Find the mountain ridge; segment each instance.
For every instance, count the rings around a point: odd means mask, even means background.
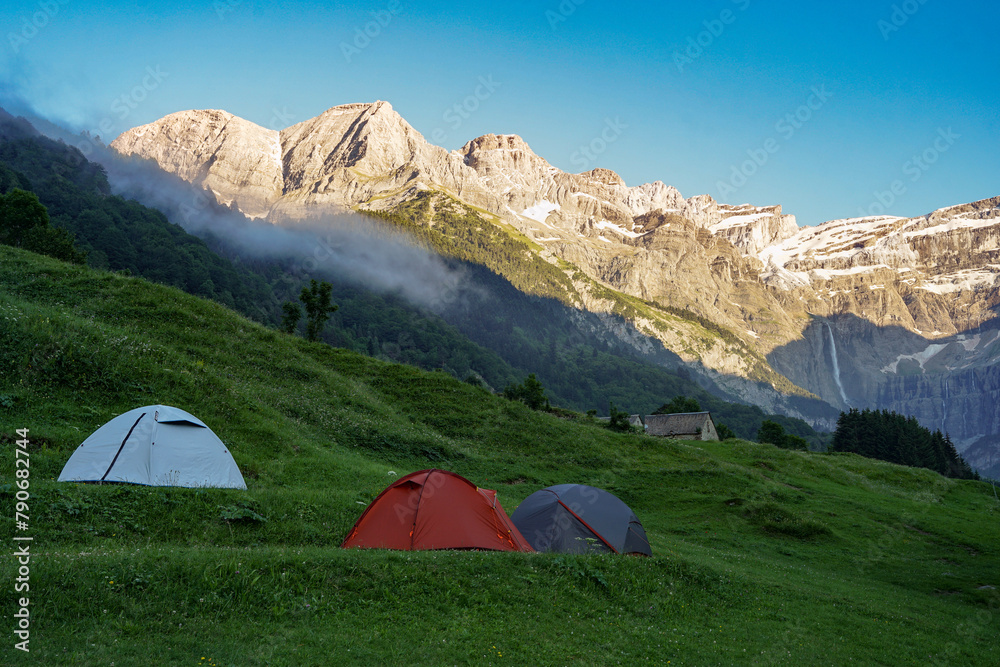
[[[997,355],[957,336],[989,325],[1000,302],[1000,197],[950,206],[913,218],[878,216],[840,220],[802,228],[778,206],[722,205],[706,194],[688,197],[661,181],[629,187],[615,172],[600,167],[578,174],[565,173],[537,155],[519,135],[486,134],[452,151],[430,144],[386,102],[333,106],[319,116],[276,132],[234,121],[230,132],[204,121],[211,111],[192,111],[173,116],[125,132],[110,145],[122,154],[154,159],[164,169],[210,188],[219,201],[280,225],[343,210],[394,212],[427,191],[438,192],[481,214],[486,224],[506,225],[532,242],[532,253],[572,275],[579,307],[596,312],[612,312],[625,297],[680,310],[729,330],[740,342],[693,345],[689,333],[665,332],[638,314],[631,321],[640,331],[657,338],[691,367],[720,379],[760,376],[746,359],[757,354],[790,383],[766,381],[773,389],[737,388],[747,400],[773,408],[787,388],[797,386],[841,409],[854,405],[894,409],[900,406],[894,383],[915,382],[937,402],[943,376],[975,368],[991,377],[999,373]],[[1000,415],[949,425],[961,449],[1000,432]],[[927,403],[917,415],[939,421],[945,408]],[[280,194],[276,186],[275,135],[281,152]],[[907,331],[905,347],[898,349],[894,326]],[[926,361],[915,366],[905,360],[915,355]],[[959,360],[946,362],[937,356],[943,351]]]
[[[282,300],[297,297],[299,287],[313,277],[333,282],[333,301],[340,306],[322,339],[334,346],[431,370],[442,370],[459,379],[472,377],[490,387],[501,388],[534,371],[544,383],[549,396],[560,408],[606,410],[610,401],[645,415],[676,394],[694,397],[740,436],[752,437],[763,419],[773,419],[818,446],[821,438],[803,422],[728,401],[734,398],[717,387],[676,374],[677,359],[616,316],[601,316],[570,307],[558,299],[527,295],[496,270],[445,251],[457,259],[428,266],[429,253],[412,246],[414,226],[398,233],[383,222],[357,220],[351,237],[343,230],[316,230],[312,227],[278,228],[263,222],[254,223],[205,197],[205,191],[147,166],[100,156],[107,172],[66,143],[45,137],[24,119],[5,119],[0,112],[0,136],[15,135],[22,138],[0,139],[0,194],[15,186],[34,191],[49,209],[54,223],[74,234],[91,267],[129,272],[221,302],[260,322],[277,326]],[[525,244],[495,228],[493,237],[478,236],[471,245],[479,247],[506,243],[505,253],[494,253],[501,263],[512,261],[521,286],[551,281],[553,296],[570,280],[555,267],[527,252]],[[363,273],[336,267],[339,260],[309,269],[295,252],[306,252],[318,243],[337,246],[340,259],[363,252],[367,259]],[[456,240],[440,233],[442,225],[465,225],[462,219],[436,221],[435,238],[453,250]],[[381,269],[399,272],[393,282],[361,287]],[[202,222],[214,231],[200,240],[169,221],[186,221],[191,231],[200,231]],[[192,224],[190,202],[202,199],[206,203]],[[420,292],[395,293],[405,281]],[[597,381],[582,388],[575,380],[589,376]],[[442,287],[456,291],[446,299],[434,290]],[[267,247],[266,260],[253,248]],[[147,210],[134,199],[157,208]]]
[[[270,130],[223,111],[209,109],[175,112],[155,122],[123,132],[110,145],[124,155],[136,154],[151,158],[182,178],[219,183],[231,177],[230,185],[243,189],[245,180],[225,171],[226,164],[215,166],[228,155],[219,155],[215,140],[234,119],[240,131],[233,139],[232,154],[246,147],[245,131],[254,134],[258,144],[273,146],[276,137],[281,147],[282,197],[310,186],[316,195],[310,203],[346,207],[368,204],[377,209],[395,202],[400,176],[405,175],[402,185],[418,177],[417,167],[431,180],[469,203],[501,216],[509,213],[544,226],[546,216],[539,220],[540,210],[528,211],[550,196],[565,217],[603,213],[620,219],[622,211],[637,217],[660,209],[679,212],[703,226],[716,225],[747,210],[748,205],[733,207],[715,202],[708,194],[684,199],[676,189],[660,181],[629,187],[617,173],[601,167],[577,174],[561,171],[536,154],[518,134],[488,134],[473,139],[454,152],[429,143],[386,102],[355,103],[331,107],[318,116],[279,131]],[[193,152],[180,140],[193,137],[210,146],[216,159],[202,174],[192,174],[185,163],[199,153],[177,160],[182,151]],[[352,169],[364,177],[379,182],[380,188],[336,188],[341,169]],[[588,185],[607,195],[618,195],[619,201],[589,195],[592,201],[570,206],[568,198],[575,193],[585,193]],[[247,171],[261,169],[273,176],[278,161],[267,164],[252,160],[242,165]],[[782,236],[791,234],[794,215],[785,217]],[[266,217],[260,209],[240,210],[252,217]],[[503,179],[507,188],[490,187],[491,181]],[[774,215],[781,215],[780,207],[765,207]],[[157,140],[163,132],[171,147]],[[512,190],[526,190],[529,185],[535,191],[521,194]],[[443,163],[427,165],[429,156]],[[324,144],[325,137],[333,137],[332,147]],[[150,153],[151,146],[159,146],[161,150]],[[419,181],[406,189],[420,188]],[[229,195],[213,188],[220,197]],[[317,142],[303,144],[308,138]],[[568,206],[573,212],[561,211]]]

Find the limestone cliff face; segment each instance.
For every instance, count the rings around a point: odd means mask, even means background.
[[[886,409],[918,417],[924,425],[950,435],[961,452],[986,441],[990,446],[977,448],[977,459],[969,461],[985,471],[1000,462],[996,446],[1000,443],[1000,324],[995,320],[962,333],[930,339],[899,326],[879,327],[852,314],[814,319],[801,338],[771,353],[769,360],[777,370],[802,386],[806,386],[840,409],[857,408]],[[1000,473],[1000,466],[992,474]]]
[[[758,335],[755,326],[782,343],[795,325],[783,314],[778,323],[754,315],[762,309],[770,312],[777,306],[756,278],[759,268],[754,253],[797,232],[793,216],[783,215],[780,207],[724,206],[705,194],[685,199],[676,189],[659,181],[630,188],[614,171],[599,168],[580,174],[565,173],[549,164],[516,135],[485,135],[469,142],[456,152],[431,145],[385,102],[335,106],[319,116],[275,133],[220,111],[185,111],[124,133],[111,144],[118,152],[155,159],[164,169],[210,189],[222,203],[234,205],[248,215],[280,223],[351,209],[387,210],[413,198],[422,189],[440,190],[493,214],[544,247],[543,257],[571,261],[596,281],[635,296],[681,306],[733,329],[750,342]],[[743,363],[736,358],[715,363],[716,370],[727,371]],[[673,280],[679,269],[688,273],[687,289]]]
[[[169,171],[188,181],[197,183],[211,190],[222,205],[235,205],[250,217],[262,217],[267,214],[273,201],[281,196],[283,183],[281,152],[278,132],[263,128],[223,111],[209,110],[205,111],[188,111],[172,114],[152,124],[131,129],[118,137],[111,146],[125,155],[135,154],[152,159]]]
[[[809,313],[826,318],[852,316],[859,321],[882,327],[899,327],[923,341],[933,341],[977,329],[995,319],[995,308],[1000,304],[1000,197],[948,208],[917,218],[873,218],[833,221],[802,232],[757,254],[765,266],[762,279],[787,301],[801,301]]]
[[[335,107],[316,117],[281,131],[284,188],[281,196],[274,201],[272,219],[309,217],[366,204],[370,208],[387,208],[411,198],[420,189],[446,184],[455,191],[465,191],[469,200],[479,205],[486,203],[484,193],[477,190],[476,173],[465,165],[461,156],[430,144],[385,102],[371,104],[355,104]]]
[[[1000,197],[947,208],[917,218],[877,217],[833,221],[802,230],[779,206],[722,205],[705,194],[688,198],[661,181],[630,187],[615,172],[602,168],[574,175],[552,166],[517,135],[484,135],[453,152],[431,145],[385,102],[335,106],[319,116],[277,132],[214,110],[181,112],[124,133],[111,144],[120,152],[155,159],[164,169],[212,190],[220,202],[280,224],[348,209],[390,210],[428,188],[492,214],[536,242],[544,259],[567,261],[604,287],[663,306],[685,309],[726,329],[734,336],[728,344],[693,345],[686,325],[666,331],[635,319],[634,325],[753,402],[770,407],[782,405],[779,391],[748,379],[754,369],[745,352],[766,357],[772,369],[836,407],[884,407],[915,415],[950,432],[959,444],[993,450],[983,443],[1000,433],[991,387],[1000,386],[1000,372],[991,337],[1000,300]],[[584,308],[608,313],[610,302],[579,281]]]
[[[710,230],[716,236],[726,239],[746,254],[755,255],[767,248],[794,236],[800,231],[793,215],[783,215],[780,206],[756,207],[745,205],[738,207],[731,207],[717,204],[713,201],[709,203],[709,207],[720,212],[719,221],[710,226]]]
[[[766,266],[762,278],[788,301],[799,301],[814,318],[799,338],[770,351],[768,359],[778,372],[844,410],[848,407],[887,409],[918,416],[924,424],[950,434],[961,451],[985,440],[1000,441],[1000,413],[995,406],[1000,379],[1000,323],[995,316],[1000,303],[1000,197],[939,210],[917,218],[876,218],[835,221],[809,229],[758,254]],[[989,451],[978,454],[986,466],[992,460]]]
[[[111,145],[120,153],[154,159],[164,169],[212,190],[220,201],[233,204],[247,215],[281,220],[316,216],[349,208],[389,209],[425,188],[444,190],[471,205],[486,209],[536,239],[573,238],[587,227],[606,230],[611,241],[634,237],[634,218],[658,211],[677,213],[700,226],[721,225],[720,235],[749,252],[791,235],[796,230],[793,216],[781,216],[780,207],[725,207],[705,195],[685,200],[676,189],[659,181],[629,188],[616,173],[603,168],[572,175],[550,165],[516,135],[484,135],[451,152],[430,144],[386,102],[335,106],[319,116],[276,133],[218,110],[184,111],[123,133]]]
[[[547,225],[557,230],[573,232],[583,227],[586,223],[603,220],[628,227],[633,217],[661,209],[679,210],[686,202],[676,189],[659,182],[631,188],[613,171],[599,168],[580,174],[569,174],[554,167],[533,152],[524,140],[515,135],[485,135],[469,142],[459,151],[465,158],[465,162],[477,172],[483,187],[499,196],[500,206],[491,208],[492,212],[511,219],[524,218],[519,224],[533,231],[543,231],[537,227]]]
[[[758,278],[762,265],[755,257],[746,254],[727,239],[677,214],[659,211],[634,218],[636,236],[623,238],[617,243],[610,242],[606,229],[588,227],[583,230],[584,238],[606,241],[595,243],[584,243],[579,239],[553,241],[547,245],[555,254],[580,267],[615,289],[651,302],[684,308],[730,329],[739,337],[756,347],[766,338],[772,346],[787,342],[788,332],[798,327],[797,318],[805,315],[800,309],[784,307],[781,294],[765,286]]]

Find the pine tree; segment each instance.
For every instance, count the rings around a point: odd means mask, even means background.
[[[527,377],[524,383],[524,389],[523,400],[528,407],[534,410],[538,410],[549,407],[549,402],[545,394],[543,386],[534,373],[530,373]]]
[[[976,474],[968,464],[957,452],[950,438],[939,430],[932,432],[923,426],[912,416],[908,417],[886,410],[879,411],[865,410],[860,412],[853,408],[839,416],[830,451],[852,452],[869,457],[909,466],[924,467],[954,478],[976,478]]]

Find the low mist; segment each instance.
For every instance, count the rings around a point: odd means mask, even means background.
[[[123,158],[110,149],[103,149],[104,157],[95,160],[104,166],[114,192],[159,210],[187,231],[202,238],[216,238],[242,257],[259,259],[293,261],[293,273],[348,281],[376,291],[400,294],[413,303],[439,311],[467,291],[464,270],[447,265],[440,256],[415,244],[414,240],[401,229],[360,214],[348,213],[294,221],[282,226],[248,218],[241,213],[219,205],[211,194],[159,169],[155,164],[135,158]]]
[[[279,225],[248,218],[238,211],[219,205],[210,193],[160,169],[154,162],[134,157],[124,157],[87,133],[73,134],[58,124],[31,112],[31,105],[21,100],[2,99],[0,104],[14,114],[25,116],[40,133],[78,148],[86,158],[104,167],[113,193],[159,210],[171,221],[192,234],[210,241],[218,241],[241,258],[280,261],[287,266],[291,263],[289,279],[312,278],[345,281],[380,292],[397,294],[416,304],[439,312],[482,288],[468,285],[465,270],[449,265],[436,253],[418,246],[404,230],[369,217],[353,213],[331,215]]]

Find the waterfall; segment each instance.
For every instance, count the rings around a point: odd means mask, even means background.
[[[841,380],[838,360],[835,342],[833,337],[832,330],[829,322],[823,321],[827,329],[829,341],[831,348],[831,354],[834,378],[844,403],[850,407],[850,402],[845,393]]]
[[[962,409],[963,421],[963,425],[962,436],[967,437],[969,432],[968,429],[967,419],[969,410],[967,409]]]
[[[948,390],[949,388],[947,378],[945,378],[944,381],[943,404],[942,409],[943,407],[941,430],[943,433],[947,433],[946,423],[947,419],[948,411],[948,399],[949,401]]]

